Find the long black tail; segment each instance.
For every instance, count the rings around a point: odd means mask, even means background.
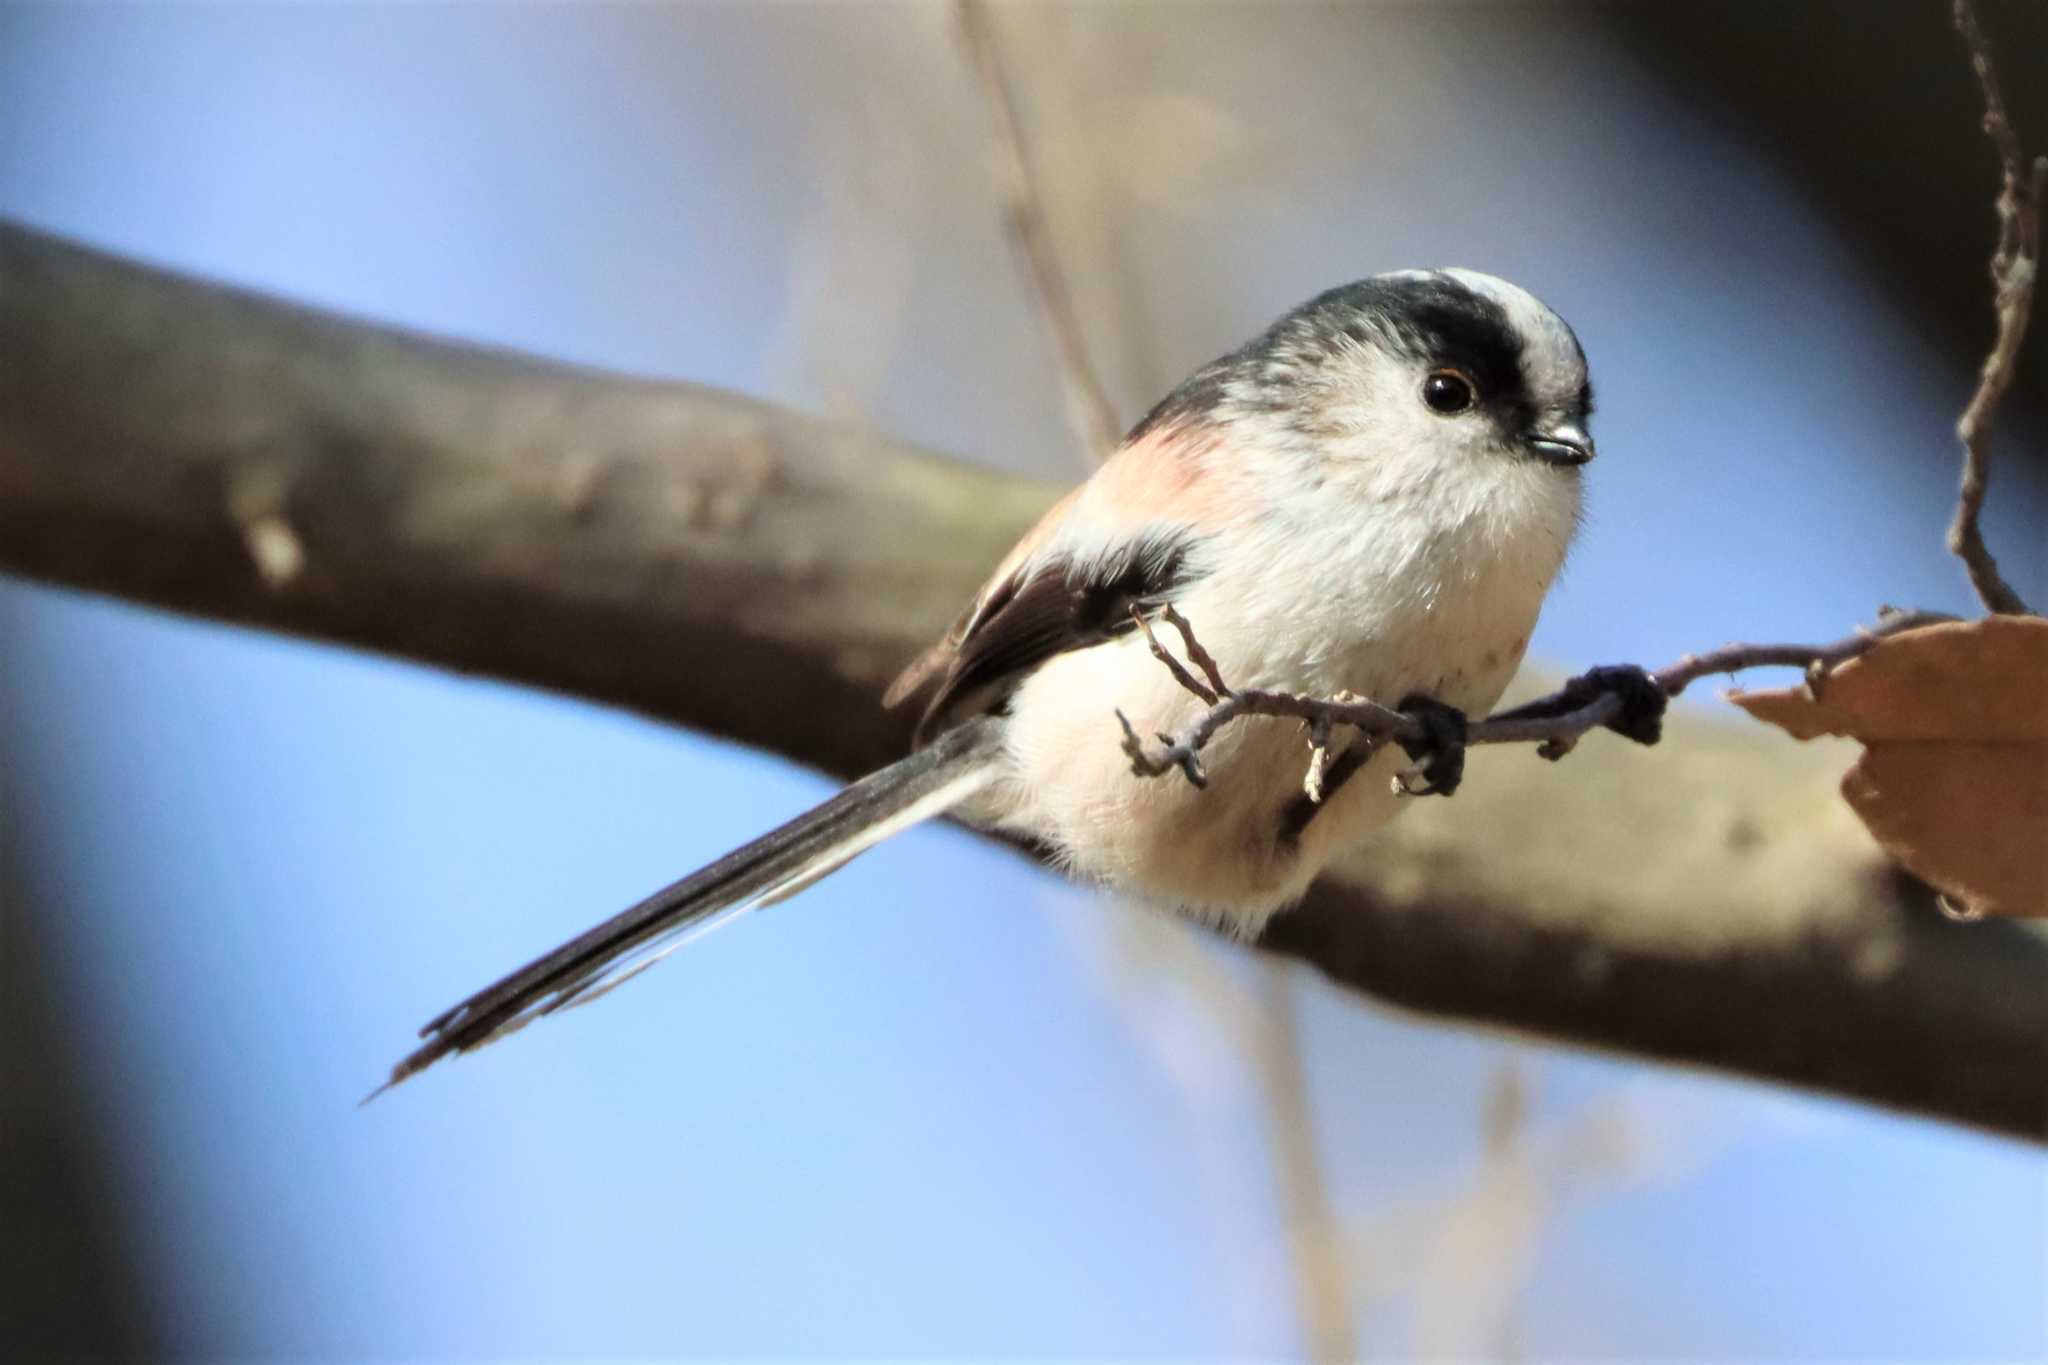
[[[370,1099],[452,1053],[473,1051],[545,1014],[596,998],[654,963],[688,939],[741,912],[790,896],[900,830],[948,811],[993,779],[998,721],[981,717],[949,731],[923,750],[870,775],[792,821],[734,851],[548,953],[435,1018],[419,1031],[424,1043],[394,1067],[389,1080]]]

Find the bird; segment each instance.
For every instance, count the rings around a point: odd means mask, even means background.
[[[942,814],[1038,846],[1066,873],[1249,939],[1301,895],[1332,857],[1393,817],[1405,802],[1400,747],[1358,737],[1330,763],[1318,800],[1304,798],[1301,722],[1260,715],[1218,731],[1202,754],[1203,784],[1142,776],[1119,740],[1117,713],[1169,733],[1194,721],[1205,704],[1154,656],[1147,623],[1174,612],[1235,686],[1394,701],[1421,722],[1428,787],[1448,795],[1460,775],[1464,716],[1492,708],[1521,661],[1540,610],[1581,523],[1593,396],[1585,353],[1570,325],[1522,287],[1472,269],[1445,268],[1382,273],[1321,293],[1185,380],[1133,427],[1118,449],[1017,542],[951,629],[898,676],[883,704],[918,709],[912,753],[481,990],[428,1023],[378,1094],[451,1054],[472,1051],[548,1013],[598,997],[712,925],[791,896],[893,834]]]

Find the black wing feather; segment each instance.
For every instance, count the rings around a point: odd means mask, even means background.
[[[1139,538],[1114,557],[1085,559],[1046,557],[991,593],[967,620],[918,728],[920,744],[968,710],[991,708],[1022,673],[1053,655],[1099,643],[1134,628],[1133,612],[1152,617],[1200,574],[1191,565],[1195,540],[1189,532],[1177,529]]]

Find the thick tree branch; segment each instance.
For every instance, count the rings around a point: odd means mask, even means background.
[[[904,752],[909,722],[877,713],[874,697],[907,655],[929,643],[1058,488],[967,467],[858,431],[691,385],[647,383],[369,326],[128,266],[0,223],[0,568],[215,618],[324,638],[604,700],[796,755],[841,774],[878,766]]]
[[[170,276],[0,224],[0,568],[206,616],[332,640],[619,704],[850,775],[901,753],[906,723],[875,705],[890,672],[938,631],[1055,491],[690,385],[645,383],[404,334]],[[1416,1009],[1828,1091],[2035,1139],[2048,1138],[2048,940],[2020,924],[1948,925],[1901,883],[1830,788],[1844,751],[1678,715],[1661,750],[1594,741],[1563,771],[1512,748],[1482,750],[1457,800],[1421,803],[1270,931],[1268,948],[1306,958],[1336,981]]]

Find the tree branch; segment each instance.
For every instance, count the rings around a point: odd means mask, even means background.
[[[2039,158],[2029,166],[2007,112],[1991,53],[1970,0],[1954,0],[1953,23],[1964,40],[1985,101],[1983,127],[2001,160],[2002,184],[1996,203],[2000,234],[1990,264],[1997,329],[1993,345],[1982,367],[1979,383],[1958,423],[1957,432],[1964,449],[1959,501],[1947,538],[1949,549],[1963,561],[1974,589],[1988,611],[2005,614],[2028,614],[2030,609],[2000,573],[1980,530],[1979,517],[1989,486],[1991,425],[1998,405],[2012,382],[2028,327],[2039,268],[2040,248],[2039,208],[2048,171],[2048,157]]]
[[[795,755],[840,774],[870,769],[903,754],[910,722],[874,706],[895,668],[943,631],[984,575],[1061,489],[952,462],[880,437],[688,384],[655,384],[369,326],[132,266],[0,222],[0,569],[212,617],[341,642],[610,702]]]
[[[405,334],[146,269],[0,223],[0,568],[53,582],[573,693],[761,746],[844,776],[900,755],[908,724],[875,704],[887,677],[940,629],[1057,491],[695,386],[643,382]],[[1841,747],[1791,744],[1758,728],[1674,716],[1661,750],[1591,742],[1564,773],[1501,745],[1477,753],[1462,796],[1414,808],[1270,930],[1265,947],[1307,959],[1335,981],[1413,1009],[1827,1091],[2038,1140],[2048,1137],[2048,940],[2022,924],[1948,925],[1899,879],[1829,787],[1845,764]]]

